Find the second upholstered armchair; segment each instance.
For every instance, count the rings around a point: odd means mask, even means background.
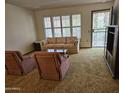
[[[69,58],[62,56],[58,53],[54,52],[36,52],[35,54],[36,60],[38,67],[40,75],[40,77],[44,79],[57,80],[62,80],[64,77],[66,73],[67,72],[70,65]]]
[[[6,70],[7,74],[14,75],[23,75],[28,73],[29,72],[30,72],[36,67],[36,63],[35,58],[34,58],[30,56],[24,56],[18,51],[5,51],[5,62]]]

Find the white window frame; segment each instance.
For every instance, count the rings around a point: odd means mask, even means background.
[[[64,15],[51,16],[44,16],[43,19],[43,25],[44,23],[43,28],[44,26],[43,30],[44,28],[45,38],[47,38],[46,35],[45,29],[51,29],[52,31],[52,37],[55,37],[54,30],[56,28],[60,28],[61,30],[61,37],[63,37],[63,28],[70,28],[70,37],[73,37],[73,28],[76,27],[80,27],[80,35],[82,31],[81,29],[81,25],[82,25],[81,21],[82,17],[81,19],[81,14],[78,13],[78,14]],[[72,15],[80,15],[80,26],[72,26]],[[69,16],[70,20],[70,26],[66,27],[62,27],[62,16]],[[54,27],[53,24],[53,17],[57,17],[58,16],[60,17],[60,27]],[[51,28],[45,28],[45,24],[44,19],[46,17],[50,17],[51,23]],[[81,34],[80,37],[81,39]]]

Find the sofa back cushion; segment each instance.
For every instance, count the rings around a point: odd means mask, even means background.
[[[77,38],[75,37],[66,37],[66,43],[69,44],[74,43],[75,42]]]
[[[56,38],[47,38],[47,43],[50,44],[55,44],[56,42]]]
[[[57,40],[57,44],[64,44],[66,40],[64,37],[57,37],[56,40]]]

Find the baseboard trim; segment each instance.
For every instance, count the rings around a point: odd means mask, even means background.
[[[35,51],[36,50],[32,50],[28,52],[23,55],[27,55]]]
[[[80,47],[80,49],[89,48],[93,48],[91,47]]]

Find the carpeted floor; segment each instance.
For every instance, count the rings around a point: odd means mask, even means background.
[[[111,74],[110,74],[106,65],[103,58],[103,49],[101,48],[91,48],[87,49],[81,49],[79,53],[70,56],[71,64],[71,65],[67,74],[64,79],[65,80],[59,81],[54,81],[39,79],[39,74],[37,69],[36,69],[30,73],[24,76],[16,76],[6,75],[6,93],[119,93],[119,80],[116,80],[112,79]]]

